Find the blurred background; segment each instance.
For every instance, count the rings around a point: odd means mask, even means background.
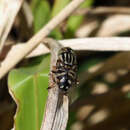
[[[79,86],[74,92],[71,96],[72,100],[70,107],[69,122],[68,120],[67,130],[130,130],[130,71],[129,73],[130,65],[130,52],[107,52],[85,51],[78,51],[77,53],[79,65],[78,66]],[[107,37],[118,36],[122,37],[126,36],[130,36],[130,0],[86,0],[73,14],[62,23],[54,30],[52,32],[49,37],[56,39],[68,39],[72,38],[95,37]],[[0,56],[0,60],[3,60],[6,56],[11,47],[16,43],[25,42],[41,29],[45,24],[61,10],[65,6],[72,0],[25,0],[15,20],[1,55]],[[0,82],[0,130],[10,130],[13,126],[14,121],[13,119],[16,109],[16,105],[11,96],[9,95],[7,82],[7,75]],[[27,59],[18,64],[17,67],[28,65],[31,59]]]

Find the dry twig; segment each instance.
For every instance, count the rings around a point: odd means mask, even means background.
[[[55,83],[54,82],[52,77],[50,74],[50,81],[49,86],[52,87],[52,88],[48,90],[48,98],[46,106],[45,114],[44,117],[44,121],[43,119],[41,130],[65,130],[66,128],[67,123],[68,119],[68,107],[69,103],[68,100],[68,96],[65,95],[60,93],[59,90],[58,85]],[[54,40],[50,39],[46,39],[45,41],[46,43],[45,45],[49,46],[49,47],[51,50],[51,70],[49,71],[52,71],[54,65],[55,67],[57,59],[57,54],[59,50],[62,46],[57,42]],[[52,85],[53,83],[53,87]]]
[[[17,51],[17,54],[15,54],[15,58],[13,55],[12,59],[14,59],[10,61],[6,64],[2,64],[0,68],[0,79],[12,68],[27,55],[37,46],[38,46],[43,39],[59,24],[73,12],[84,0],[74,0],[67,6],[55,17],[44,27],[34,36],[28,41],[24,47]]]

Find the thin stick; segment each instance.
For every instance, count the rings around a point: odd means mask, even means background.
[[[42,124],[41,130],[65,130],[66,128],[67,123],[68,119],[68,107],[69,103],[68,96],[65,95],[60,93],[59,90],[58,86],[53,80],[53,79],[52,75],[49,76],[50,80],[49,87],[53,87],[52,88],[48,90],[48,98],[45,111],[44,118]],[[51,39],[46,39],[46,46],[48,43],[49,48],[51,48],[51,67],[50,74],[53,69],[53,65],[54,67],[56,64],[57,59],[57,55],[59,50],[62,46],[56,41]]]
[[[12,56],[12,61],[4,65],[2,64],[0,68],[0,79],[12,68],[18,63],[27,55],[37,46],[38,46],[43,39],[44,38],[58,25],[73,12],[84,0],[74,0],[67,6],[55,17],[44,27],[34,36],[27,42],[25,47],[20,49],[17,54],[13,57]]]
[[[94,8],[88,8],[78,9],[75,13],[74,11],[74,15],[93,15],[91,16],[95,15],[99,15],[112,14],[130,14],[130,8],[126,7],[98,7]]]

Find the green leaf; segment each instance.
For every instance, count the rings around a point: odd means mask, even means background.
[[[56,16],[71,0],[55,0],[52,11],[51,16],[52,17]],[[62,39],[63,38],[62,34],[60,30],[61,29],[57,27],[57,28],[52,31],[50,35],[50,37],[52,37],[56,39]]]
[[[65,38],[70,38],[74,37],[75,32],[81,24],[83,20],[84,17],[82,16],[72,16],[68,19],[67,24],[67,31],[65,33]]]
[[[52,17],[56,16],[68,3],[72,0],[55,0],[55,1],[52,12]]]
[[[49,37],[53,37],[53,38],[58,40],[63,38],[62,33],[61,33],[59,28],[54,29],[50,34]]]
[[[16,69],[12,70],[9,74],[8,81],[9,90],[12,96],[16,102],[17,106],[17,112],[15,118],[15,126],[16,130],[40,130],[43,114],[48,93],[47,91],[48,83],[48,77],[49,69],[50,57],[45,55],[42,61],[39,65],[34,65],[18,69]]]
[[[39,1],[37,3],[35,2],[36,5],[35,6],[33,5],[34,6],[32,10],[33,10],[34,20],[34,32],[36,33],[38,31],[49,21],[51,12],[50,10],[50,6],[48,2],[49,1],[43,0]]]
[[[31,3],[31,8],[34,13],[34,11],[36,6],[38,5],[41,0],[32,0]]]
[[[82,23],[84,19],[84,16],[77,16],[74,15],[70,16],[67,22],[67,31],[65,33],[65,38],[70,38],[74,37],[75,31],[79,28]],[[95,0],[87,0],[81,4],[80,8],[82,8],[91,7],[94,1]]]
[[[82,8],[91,7],[93,5],[94,1],[95,0],[87,0],[83,2],[80,7]]]
[[[126,94],[126,98],[130,99],[130,92],[129,92],[127,93]]]

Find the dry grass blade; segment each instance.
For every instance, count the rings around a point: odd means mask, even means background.
[[[19,50],[18,51],[16,55],[15,53],[15,57],[13,56],[11,60],[11,63],[9,60],[6,64],[2,64],[0,68],[0,79],[12,68],[20,61],[26,56],[35,48],[36,48],[45,37],[57,26],[66,18],[84,1],[85,0],[74,0],[67,5],[69,6],[67,6],[55,17],[44,27],[34,36],[28,41],[24,47]]]
[[[81,50],[88,51],[86,50],[93,51],[130,51],[130,38],[126,37],[109,37],[107,38],[82,38],[72,39],[60,40],[59,42],[64,46],[68,46],[75,50],[79,50],[83,51]],[[26,44],[16,44],[18,45],[14,45],[8,54],[8,55],[5,60],[4,60],[2,64],[6,64],[11,60],[12,56],[16,54],[17,52],[18,54],[17,50],[18,51],[22,48],[26,48]],[[33,57],[48,53],[49,53],[49,49],[42,44],[40,44],[35,50],[30,53],[27,57]]]
[[[107,38],[86,38],[74,39],[64,40],[58,41],[64,46],[68,46],[72,48],[72,49],[79,50],[103,51],[130,51],[130,38],[126,37],[111,37]],[[14,46],[7,56],[7,57],[2,63],[2,67],[0,69],[0,78],[2,78],[9,70],[11,66],[10,67],[10,63],[14,65],[14,61],[12,61],[12,57],[15,58],[14,55],[16,56],[18,55],[20,51],[22,53],[27,46],[27,44],[20,44],[15,46]],[[44,45],[40,44],[29,56],[30,57],[48,53],[49,51]]]
[[[65,46],[69,46],[76,50],[82,50],[97,51],[129,51],[130,49],[130,38],[126,37],[106,37],[102,38],[100,37],[96,37],[94,38],[83,38],[75,39],[65,40],[59,41]]]
[[[82,38],[72,39],[60,40],[59,42],[64,46],[68,46],[75,50],[86,51],[84,50],[89,51],[130,51],[130,38],[128,37],[107,37],[103,38],[102,37],[98,38]],[[35,50],[30,53],[27,57],[32,57],[44,54],[49,53],[49,50],[42,44],[40,44]]]
[[[13,23],[15,19],[16,15],[18,12],[22,4],[23,0],[1,0],[0,3],[0,54],[1,52],[3,47],[6,39]]]
[[[92,14],[92,16],[88,16],[87,14],[87,17],[86,22],[85,22],[79,27],[75,33],[76,37],[80,38],[89,37],[93,37],[91,36],[98,37],[104,37],[121,36],[127,36],[129,35],[130,25],[130,15],[128,14],[116,14],[108,15],[108,16],[104,14],[103,16],[95,16],[95,18]]]
[[[31,27],[33,23],[33,15],[31,9],[29,5],[25,0],[23,3],[22,9],[26,19],[28,26],[29,27]]]
[[[79,15],[85,15],[83,14],[87,15],[85,14],[90,15],[98,15],[113,14],[130,14],[130,8],[128,7],[99,7],[95,8],[89,8],[79,9],[75,12],[73,13]]]
[[[107,17],[101,25],[100,28],[97,33],[96,36],[103,37],[115,36],[120,35],[118,36],[122,35],[126,35],[124,34],[130,30],[130,15],[123,15],[119,14],[117,15],[118,14]]]
[[[52,77],[50,74],[50,81],[49,86],[51,86],[52,88],[48,90],[48,99],[47,101],[45,113],[42,125],[41,130],[65,130],[66,128],[67,123],[68,119],[68,105],[69,105],[68,101],[68,97],[63,94],[62,95],[59,91],[58,85],[55,83],[54,82]],[[50,47],[48,48],[51,48],[51,70],[49,71],[52,71],[53,66],[55,66],[56,65],[57,57],[58,50],[62,47],[59,43],[54,40],[50,39],[46,39],[46,45]],[[52,85],[53,83],[53,86]]]

